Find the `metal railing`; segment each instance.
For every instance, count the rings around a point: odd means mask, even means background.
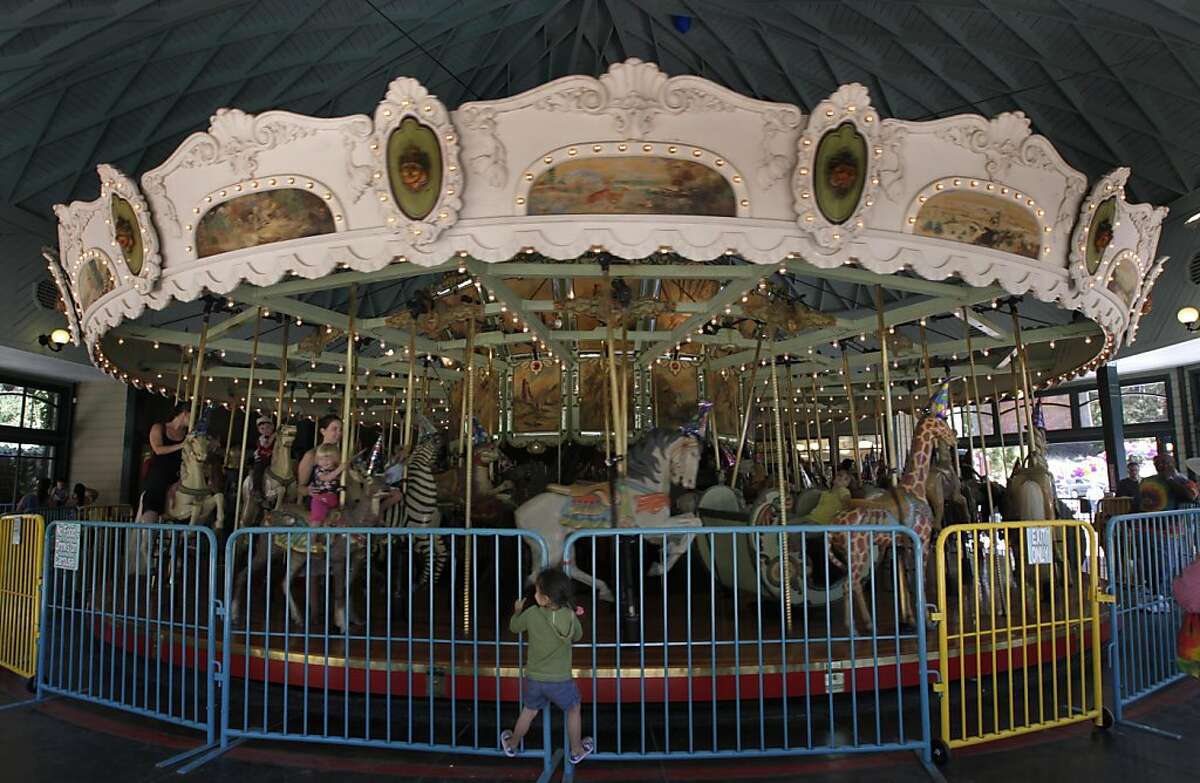
[[[516,530],[389,528],[265,528],[238,529],[227,541],[222,664],[221,752],[240,740],[264,739],[500,756],[499,732],[515,719],[517,709],[501,703],[520,697],[512,682],[525,665],[522,640],[508,631],[508,619],[530,573],[546,563],[546,545],[538,535]],[[542,759],[545,778],[556,764],[547,714],[540,744],[528,739],[517,755]]]
[[[37,688],[38,700],[55,693],[199,730],[206,733],[206,744],[162,763],[174,763],[214,745],[217,735],[212,651],[215,640],[214,592],[216,573],[216,539],[208,528],[171,525],[140,525],[85,521],[51,523],[46,532]]]
[[[1130,704],[1184,677],[1176,657],[1176,641],[1184,616],[1172,593],[1172,584],[1185,568],[1200,556],[1200,510],[1187,509],[1153,513],[1119,515],[1108,520],[1106,535],[1111,591],[1115,598],[1111,611],[1111,661],[1114,697],[1114,714],[1117,721],[1178,739],[1179,735],[1127,720],[1123,713]]]
[[[924,622],[905,628],[895,575],[904,571],[898,546],[915,552],[915,607],[925,605],[920,544],[913,530],[897,526],[799,526],[591,529],[573,532],[566,540],[564,559],[576,579],[605,560],[616,577],[612,588],[615,604],[606,604],[607,584],[593,583],[584,601],[583,640],[576,645],[574,664],[592,672],[578,681],[584,698],[584,723],[594,735],[597,759],[668,759],[916,751],[927,765],[930,759],[926,639]],[[860,583],[874,629],[863,631],[862,604],[808,606],[807,590],[819,589],[828,594],[833,583],[848,577]],[[883,553],[876,568],[846,557],[861,537]],[[690,539],[710,566],[684,554],[669,573],[662,573],[662,554],[680,552]]]
[[[67,505],[61,506],[50,506],[33,509],[26,513],[41,515],[47,524],[59,521],[80,521],[133,522],[134,508],[127,504],[101,504],[80,506]]]
[[[943,530],[937,539],[935,553],[938,589],[938,635],[941,738],[947,749],[980,743],[1087,720],[1103,725],[1107,722],[1102,702],[1100,645],[1102,634],[1099,604],[1105,597],[1100,594],[1097,538],[1087,521],[1056,520],[954,525]]]
[[[0,515],[0,666],[27,678],[34,675],[37,660],[42,559],[45,523],[39,515]]]

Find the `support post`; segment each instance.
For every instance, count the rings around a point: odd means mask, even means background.
[[[1119,379],[1116,368],[1108,363],[1096,369],[1096,373],[1103,428],[1105,449],[1111,491],[1115,492],[1117,483],[1127,476],[1125,444],[1123,429],[1123,402],[1121,396]]]
[[[890,378],[888,335],[884,317],[884,312],[881,285],[876,285],[875,290],[875,297],[880,345],[884,411],[883,432],[887,464],[894,480],[897,474],[897,452],[896,448],[893,407]]]
[[[463,390],[463,431],[465,458],[465,528],[469,530],[472,526],[473,462],[473,424],[472,420],[474,399],[474,346],[476,326],[473,315],[469,320],[466,344],[466,365],[463,380],[466,385]],[[463,567],[464,580],[462,595],[463,600],[462,627],[464,634],[469,634],[471,630],[472,541],[468,536],[465,540]]]
[[[852,444],[852,449],[855,465],[854,474],[861,482],[861,464],[859,444],[859,431],[856,407],[850,376],[850,370],[846,351],[844,343],[841,347],[843,369],[844,385],[848,400],[848,408],[851,428]]]

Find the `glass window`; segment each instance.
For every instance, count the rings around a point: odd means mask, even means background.
[[[1122,386],[1121,390],[1124,424],[1130,424],[1161,422],[1169,421],[1169,414],[1167,402],[1166,382],[1160,382]]]
[[[56,430],[58,422],[57,414],[60,396],[57,392],[8,384],[0,384],[0,426],[20,427],[39,430]]]
[[[953,408],[951,421],[956,433],[960,439],[968,437],[975,438],[979,436],[981,429],[984,436],[993,434],[993,420],[990,404],[979,407],[973,405]]]
[[[1071,429],[1072,425],[1070,394],[1039,397],[1037,402],[1041,405],[1045,428],[1048,431]]]
[[[1093,390],[1080,394],[1079,410],[1080,414],[1080,423],[1082,427],[1099,427],[1103,426],[1101,411],[1099,401],[1099,394],[1097,390]]]
[[[21,426],[24,398],[24,391],[22,387],[9,384],[0,384],[0,426],[8,426],[17,427]]]
[[[1024,422],[1025,412],[1023,406],[1009,400],[998,402],[1000,417],[1001,430],[1005,434],[1012,434],[1017,432],[1017,428],[1018,416],[1020,421]],[[1023,424],[1021,430],[1025,429]]]

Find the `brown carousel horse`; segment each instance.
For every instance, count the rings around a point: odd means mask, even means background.
[[[945,420],[948,413],[948,388],[944,385],[931,401],[931,410],[917,425],[914,431],[911,449],[897,485],[886,496],[867,500],[851,500],[852,508],[837,515],[830,523],[845,525],[851,528],[860,525],[904,525],[916,533],[920,542],[924,562],[928,563],[933,514],[926,497],[926,491],[932,451],[936,443],[956,444],[956,436]],[[886,533],[852,532],[847,537],[836,533],[830,536],[830,560],[840,568],[847,569],[854,601],[860,618],[865,618],[873,629],[874,620],[863,593],[863,581],[869,577],[875,558],[872,550],[885,550],[893,544],[894,536]],[[908,600],[903,604],[906,608],[904,621],[914,623],[914,600]],[[908,594],[908,586],[904,575],[898,578],[899,590]],[[846,600],[847,625],[850,625],[850,600]]]
[[[934,453],[936,458],[931,464],[926,490],[926,496],[933,513],[933,530],[938,533],[946,524],[949,515],[949,523],[966,523],[975,521],[970,504],[966,496],[967,491],[959,476],[952,467],[954,449],[950,445],[940,442],[935,446]]]
[[[497,522],[516,505],[513,500],[514,483],[508,479],[497,485],[493,484],[490,473],[490,466],[501,458],[499,448],[493,443],[487,442],[475,446],[473,450],[472,468],[470,472],[472,484],[472,522],[481,523]],[[436,474],[438,502],[453,506],[461,511],[465,505],[467,474],[465,464]]]

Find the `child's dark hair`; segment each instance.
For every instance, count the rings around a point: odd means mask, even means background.
[[[574,610],[575,605],[574,598],[574,590],[571,578],[559,567],[550,567],[539,572],[536,578],[536,584],[541,593],[547,597],[554,606]]]

